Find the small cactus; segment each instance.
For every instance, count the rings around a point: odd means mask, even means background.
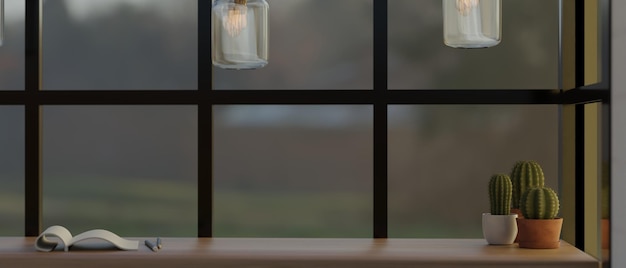
[[[512,196],[512,208],[520,208],[520,200],[525,191],[531,188],[538,187],[543,187],[545,182],[544,174],[541,167],[537,162],[533,161],[518,161],[514,166],[510,176],[512,183],[513,187]]]
[[[491,211],[491,215],[509,215],[512,196],[512,182],[507,174],[496,174],[491,177],[489,184],[489,196]]]
[[[537,187],[529,189],[525,192],[520,201],[521,206],[520,209],[524,217],[528,219],[555,219],[558,213],[560,204],[557,194],[550,188],[546,187]]]

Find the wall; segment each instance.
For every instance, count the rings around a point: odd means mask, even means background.
[[[612,253],[622,253],[626,252],[626,220],[626,211],[623,206],[626,202],[626,196],[618,193],[626,193],[626,181],[623,176],[626,172],[626,130],[626,75],[626,51],[622,48],[626,47],[626,18],[622,12],[626,10],[626,1],[620,0],[614,0],[611,7],[612,13],[612,111],[612,200],[612,222],[621,224],[612,224]],[[626,267],[626,255],[622,254],[612,254],[613,262],[611,267]]]

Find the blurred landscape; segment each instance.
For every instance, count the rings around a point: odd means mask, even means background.
[[[372,107],[365,105],[223,105],[214,107],[214,232],[215,236],[280,237],[371,237],[373,160]],[[125,236],[196,236],[197,226],[197,109],[191,106],[47,106],[43,108],[43,227],[60,223],[75,232],[104,227]],[[558,188],[558,105],[395,105],[389,107],[389,234],[393,237],[481,237],[480,214],[489,208],[486,186],[491,174],[509,172],[516,160],[535,159],[543,165],[548,186]],[[104,0],[48,0],[44,6],[44,90],[197,89],[197,9],[195,0],[110,1]],[[441,0],[389,0],[389,89],[552,89],[558,86],[558,1],[508,0],[503,3],[503,42],[497,47],[484,50],[453,50],[442,45]],[[236,72],[214,69],[215,89],[372,89],[372,0],[345,0],[322,4],[312,0],[270,0],[270,64],[261,70]],[[24,117],[23,106],[0,106],[0,235],[23,235]],[[24,22],[16,0],[6,0],[8,14],[4,47],[0,47],[0,90],[24,90]]]

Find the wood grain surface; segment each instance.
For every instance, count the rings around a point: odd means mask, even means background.
[[[155,253],[142,244],[145,238],[127,238],[140,240],[141,245],[138,251],[119,251],[93,241],[86,241],[81,245],[75,245],[68,253],[58,249],[52,252],[39,252],[34,249],[34,237],[0,237],[0,267],[5,268],[17,267],[21,268],[36,267],[63,268],[86,267],[114,267],[118,268],[131,267],[182,267],[266,268],[275,267],[279,268],[296,267],[300,268],[335,267],[362,267],[367,268],[382,267],[389,268],[419,267],[440,268],[463,267],[527,267],[540,268],[544,267],[591,268],[599,268],[599,261],[563,241],[559,249],[544,250],[520,249],[516,244],[503,246],[490,246],[482,239],[323,239],[271,238],[162,238],[163,248]]]

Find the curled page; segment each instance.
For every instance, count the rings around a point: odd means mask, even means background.
[[[139,245],[138,241],[124,239],[113,233],[107,230],[100,229],[96,229],[84,232],[73,237],[69,231],[65,227],[56,225],[48,228],[40,234],[35,243],[35,246],[38,251],[42,251],[49,252],[54,250],[57,246],[59,242],[58,240],[63,243],[64,251],[68,251],[70,246],[81,241],[89,239],[98,239],[106,241],[112,244],[119,249],[124,250],[137,250]]]
[[[100,229],[96,229],[81,233],[72,238],[69,244],[72,245],[83,240],[90,239],[99,239],[107,241],[111,243],[118,248],[122,250],[138,250],[139,242],[134,240],[130,240],[124,239],[113,233],[107,230]],[[67,252],[67,246],[66,249]]]
[[[60,239],[64,246],[66,252],[68,249],[68,244],[72,238],[71,234],[66,228],[61,226],[56,225],[48,228],[37,237],[36,241],[35,246],[38,251],[42,251],[49,252],[54,250],[58,244]]]

